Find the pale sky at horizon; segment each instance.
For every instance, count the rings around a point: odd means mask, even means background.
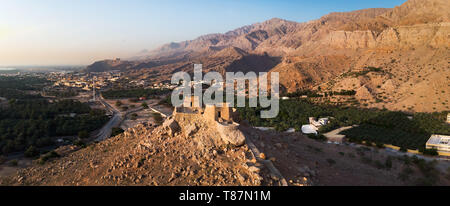
[[[407,0],[337,0],[310,1],[302,0],[280,0],[276,1],[262,0],[230,0],[226,1],[208,0],[192,0],[188,1],[174,0],[79,0],[75,1],[63,0],[0,0],[0,66],[33,65],[86,65],[98,60],[107,59],[118,57],[125,58],[137,55],[141,51],[154,49],[166,43],[193,39],[201,35],[212,33],[222,33],[246,25],[267,20],[276,17],[293,21],[302,22],[312,20],[334,11],[349,11],[367,8],[392,8],[401,4]]]

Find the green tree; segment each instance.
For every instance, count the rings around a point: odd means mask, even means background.
[[[82,130],[84,131],[80,131],[78,134],[78,137],[81,139],[86,139],[90,137],[89,132],[85,130]]]
[[[131,118],[129,119],[133,120],[136,120],[138,116],[136,113],[132,113],[134,114],[131,114]]]
[[[118,127],[114,127],[113,129],[112,127],[112,132],[111,136],[116,136],[124,132],[124,130]]]
[[[39,150],[35,147],[34,146],[30,146],[24,153],[25,157],[35,157],[39,155],[40,154]]]

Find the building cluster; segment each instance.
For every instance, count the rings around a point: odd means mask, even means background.
[[[450,156],[450,136],[448,135],[433,134],[427,142],[426,145],[426,149],[436,149],[440,156]],[[448,113],[447,116],[446,123],[450,124],[450,113]]]
[[[49,75],[48,79],[55,82],[53,86],[58,87],[62,87],[62,86],[66,87],[77,88],[88,91],[92,90],[92,88],[100,89],[100,88],[109,86],[116,81],[120,79],[121,73],[117,71],[113,71],[109,72],[100,72],[88,74],[78,73],[53,73]]]
[[[320,127],[327,125],[329,121],[329,118],[321,118],[317,120],[316,119],[315,117],[310,117],[309,120],[309,124],[305,125],[302,126],[302,133],[307,134],[318,134],[318,129],[319,131]]]
[[[150,87],[154,89],[169,89],[171,90],[176,88],[177,86],[177,85],[166,83],[156,83],[151,86]]]
[[[446,156],[450,156],[450,136],[444,135],[432,135],[428,141],[427,140],[426,147],[428,149],[436,149],[439,154],[442,155]]]

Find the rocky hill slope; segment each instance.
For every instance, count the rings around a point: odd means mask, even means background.
[[[20,170],[14,177],[1,180],[2,185],[155,185],[266,185],[279,185],[280,183],[273,179],[267,169],[253,157],[247,145],[236,147],[227,144],[217,137],[217,130],[201,120],[196,120],[195,123],[181,120],[175,121],[169,118],[162,126],[156,127],[149,125],[142,125],[129,129],[125,133],[99,143],[93,144],[83,149],[65,154],[61,150],[56,152],[64,156],[49,163]]]

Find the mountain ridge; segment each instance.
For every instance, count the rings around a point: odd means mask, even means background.
[[[167,44],[130,62],[139,62],[141,66],[127,64],[113,67],[119,68],[134,77],[152,81],[168,80],[175,71],[192,71],[191,64],[202,63],[204,70],[224,72],[229,71],[258,71],[279,72],[283,92],[287,93],[302,89],[317,89],[319,86],[327,91],[333,91],[339,89],[365,91],[363,87],[367,87],[370,94],[367,98],[368,102],[359,98],[360,103],[379,108],[385,107],[395,110],[408,110],[408,108],[415,107],[412,111],[440,111],[449,109],[448,85],[440,86],[428,83],[424,83],[429,91],[434,91],[435,95],[429,95],[429,92],[414,93],[414,85],[424,82],[445,82],[449,75],[448,62],[442,61],[450,56],[449,47],[450,22],[449,18],[450,2],[443,0],[410,0],[394,8],[372,8],[346,12],[334,12],[315,20],[301,23],[274,18],[267,21],[244,26],[221,34],[207,34],[192,40]],[[362,76],[357,80],[344,79],[339,76],[349,72],[356,72],[367,67],[381,68],[395,75],[373,76]],[[379,87],[387,82],[392,82],[391,90],[382,91]],[[160,78],[148,78],[147,72],[160,73]],[[441,103],[433,105],[426,104],[426,100]],[[409,97],[419,102],[420,106],[411,100],[402,102]],[[354,85],[346,85],[345,81],[358,82]],[[380,98],[387,98],[385,102],[381,102]],[[439,71],[442,75],[433,75]],[[423,78],[430,75],[429,79]]]

